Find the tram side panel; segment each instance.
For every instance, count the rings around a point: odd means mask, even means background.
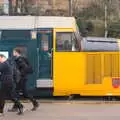
[[[84,84],[84,88],[81,92],[80,94],[84,96],[119,96],[120,94],[119,84],[120,74],[120,57],[120,53],[118,52],[88,52],[90,53],[86,53],[86,67],[87,65],[86,72],[86,83]]]
[[[57,96],[63,96],[67,95],[68,96],[72,94],[79,94],[82,96],[119,96],[120,94],[120,53],[118,52],[81,52],[79,53],[55,53],[54,70],[54,95]],[[59,64],[59,65],[56,64],[60,63]]]

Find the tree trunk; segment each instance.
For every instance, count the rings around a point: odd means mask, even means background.
[[[25,13],[28,14],[28,2],[29,4],[28,0],[24,0],[25,7],[24,5],[25,9],[24,7],[25,10]]]
[[[14,11],[16,15],[18,12],[19,11],[17,11],[19,6],[18,1],[20,0],[16,0],[15,11]]]
[[[13,15],[13,11],[12,4],[12,0],[9,0],[9,15]]]

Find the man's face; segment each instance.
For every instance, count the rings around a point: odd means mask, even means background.
[[[13,56],[18,56],[18,53],[15,51],[13,51]]]

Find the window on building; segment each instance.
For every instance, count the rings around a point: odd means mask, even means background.
[[[69,51],[67,52],[75,51],[79,51],[79,47],[78,42],[76,38],[74,33],[68,33],[70,32],[66,33],[68,32],[64,33],[66,32],[62,33],[64,32],[58,32],[56,35],[56,51],[60,52],[60,51],[65,52]]]

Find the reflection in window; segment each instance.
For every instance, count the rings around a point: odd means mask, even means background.
[[[57,51],[78,51],[79,49],[79,45],[78,47],[77,41],[74,34],[72,33],[62,33],[60,32],[56,34],[57,39],[56,44]]]
[[[49,40],[48,35],[42,34],[41,39],[41,49],[44,51],[48,51],[49,45],[48,40],[48,38]]]

